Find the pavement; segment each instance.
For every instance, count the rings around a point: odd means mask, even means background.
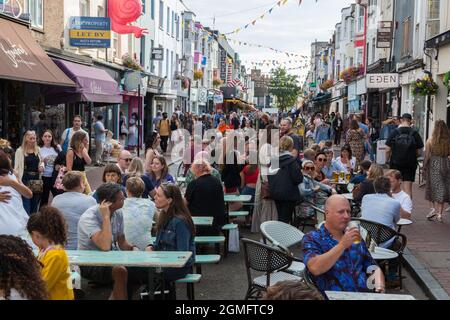
[[[426,219],[430,207],[425,198],[425,190],[415,183],[413,193],[414,211],[413,209],[412,225],[403,227],[402,231],[407,237],[408,241],[405,256],[404,290],[398,290],[391,293],[404,293],[411,294],[418,299],[450,300],[450,219],[447,214],[444,218],[444,223],[431,222]],[[229,299],[243,299],[247,288],[247,281],[243,254],[242,249],[240,254],[230,254],[225,261],[221,261],[218,265],[208,265],[203,268],[203,281],[196,286],[196,298],[212,300]],[[94,191],[101,183],[103,168],[89,167],[86,173]],[[248,230],[241,228],[241,236],[259,241],[259,235],[251,234]],[[176,175],[179,162],[173,162],[167,157],[171,174]],[[178,296],[182,299],[186,297],[184,288],[177,288]],[[101,298],[94,291],[93,297]],[[226,289],[222,286],[226,283]]]

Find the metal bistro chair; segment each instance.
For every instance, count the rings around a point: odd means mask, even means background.
[[[292,258],[284,252],[274,247],[262,243],[247,239],[242,239],[244,250],[245,259],[248,281],[248,289],[244,300],[253,299],[260,299],[267,288],[281,281],[300,281],[302,278],[283,271],[290,267],[292,263]],[[266,274],[252,279],[251,270],[258,272],[263,272]]]
[[[296,218],[296,221],[295,226],[300,229],[300,227],[303,233],[305,229],[307,227],[317,228],[325,219],[325,213],[322,209],[317,207],[314,203],[307,201],[303,202],[307,204],[314,210],[314,216],[310,217],[300,218]]]
[[[302,260],[294,256],[290,249],[292,247],[300,244],[305,234],[298,229],[288,224],[282,222],[276,221],[268,221],[261,224],[260,228],[263,236],[264,243],[268,240],[269,242],[278,247],[287,254],[291,256],[293,260],[292,265],[285,271],[287,272],[300,277],[304,277],[305,266]]]
[[[403,252],[406,246],[407,242],[407,238],[406,236],[387,226],[379,223],[358,218],[353,218],[352,220],[360,222],[360,226],[366,230],[369,234],[371,238],[375,243],[380,244],[385,242],[395,237],[394,245],[397,247],[390,249],[398,253],[397,264],[398,262],[398,270],[400,285],[400,289],[402,289],[402,275],[401,264],[403,257]],[[366,245],[370,245],[370,243],[366,243]]]

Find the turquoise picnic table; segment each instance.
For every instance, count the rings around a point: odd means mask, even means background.
[[[156,268],[181,268],[185,266],[192,254],[192,252],[158,251],[151,252],[137,251],[110,251],[106,252],[102,251],[83,251],[79,250],[73,251],[68,250],[67,253],[70,264],[79,266],[112,267],[120,266],[131,267],[140,267],[149,269],[148,285],[149,289],[149,298],[153,300],[154,286],[154,278],[159,277],[162,281],[162,288],[161,292],[164,292],[165,286],[163,279],[163,274],[160,272],[156,272]]]
[[[193,221],[195,226],[212,226],[214,218],[212,217],[192,217]]]
[[[225,203],[234,202],[250,202],[252,198],[252,196],[250,195],[225,195],[224,198]]]

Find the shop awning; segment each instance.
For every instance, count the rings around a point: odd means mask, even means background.
[[[70,86],[74,87],[75,83],[64,74],[52,61],[32,36],[28,28],[24,25],[9,20],[4,18],[0,18],[0,78],[4,79],[42,84],[56,86]]]
[[[47,103],[52,104],[79,102],[92,102],[106,104],[121,104],[123,100],[118,83],[104,70],[98,68],[58,59],[53,59],[57,66],[71,79],[78,85],[74,88],[52,90],[47,95]]]

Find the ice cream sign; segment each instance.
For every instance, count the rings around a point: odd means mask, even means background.
[[[99,48],[111,48],[111,23],[109,18],[95,17],[71,17],[70,22],[70,29],[69,33],[70,37],[70,46],[76,47]]]

